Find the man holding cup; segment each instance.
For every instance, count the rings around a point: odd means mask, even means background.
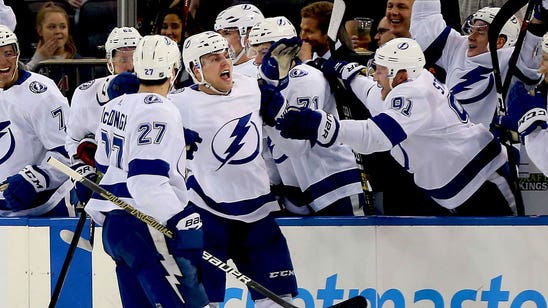
[[[371,36],[371,28],[373,23],[373,19],[364,17],[357,17],[352,20],[346,21],[345,26],[347,31],[351,37],[352,42],[352,46],[355,52],[362,54],[371,54],[372,52],[368,50],[368,44],[372,41]]]

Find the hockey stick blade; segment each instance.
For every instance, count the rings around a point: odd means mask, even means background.
[[[93,248],[89,240],[86,239],[82,237],[80,237],[78,242],[77,247],[87,251],[91,253]],[[74,236],[74,232],[64,229],[60,231],[60,238],[66,243],[70,245],[71,242]]]
[[[367,302],[366,300],[363,296],[359,295],[361,296],[356,296],[335,305],[328,307],[331,308],[367,308]]]
[[[328,37],[334,42],[338,41],[337,40],[337,35],[341,24],[343,19],[344,14],[346,7],[344,0],[335,0],[333,4],[333,7],[330,20],[329,22],[328,31]]]

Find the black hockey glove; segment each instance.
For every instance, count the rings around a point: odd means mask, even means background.
[[[337,119],[331,114],[326,113],[322,110],[312,110],[308,108],[299,109],[295,108],[290,108],[283,117],[278,120],[276,126],[281,132],[281,136],[285,138],[309,140],[313,146],[316,142],[325,148],[333,145],[337,137],[340,125]]]
[[[184,128],[184,135],[186,147],[186,158],[191,161],[194,157],[194,153],[198,150],[198,143],[202,143],[202,139],[196,131],[190,129]]]
[[[276,120],[282,116],[285,111],[287,105],[285,99],[280,92],[278,88],[272,85],[263,82],[259,82],[259,86],[261,91],[261,99],[260,114],[262,118],[264,123],[270,126],[276,126]]]
[[[184,210],[175,215],[167,221],[167,225],[171,230],[175,230],[173,239],[168,240],[168,247],[171,253],[176,257],[182,257],[190,261],[195,266],[200,262],[203,250],[203,235],[201,218],[194,205],[188,204]]]

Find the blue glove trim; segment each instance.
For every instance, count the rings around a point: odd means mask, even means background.
[[[200,229],[193,229],[191,230],[182,230],[175,232],[175,240],[177,241],[176,245],[176,249],[184,250],[203,249],[203,231]]]

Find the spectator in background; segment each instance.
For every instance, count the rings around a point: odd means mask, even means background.
[[[377,42],[377,46],[381,46],[390,40],[396,37],[394,35],[390,30],[390,24],[387,17],[385,15],[380,21],[377,27],[376,33],[373,39]]]
[[[189,35],[184,22],[184,15],[183,8],[176,7],[174,8],[169,8],[166,12],[163,18],[161,27],[160,34],[166,36],[170,38],[177,43],[180,51],[182,50],[182,46],[183,42]],[[191,77],[185,69],[183,64],[177,77],[173,86],[177,89],[187,86],[189,86],[193,84]]]
[[[52,66],[40,68],[38,66],[41,61],[52,59],[77,59],[82,58],[77,52],[76,46],[69,32],[69,26],[70,22],[68,14],[62,7],[57,5],[53,2],[46,2],[38,12],[36,16],[36,29],[39,39],[37,48],[31,60],[27,63],[28,69],[45,75],[54,80],[62,93],[70,99],[73,91],[80,83],[90,80],[91,78],[89,70],[81,70],[78,72],[75,67],[59,66]]]
[[[182,41],[189,35],[184,28],[184,18],[182,9],[170,8],[166,12],[163,18],[160,34],[168,37],[175,41],[181,51],[181,47]]]
[[[303,43],[299,56],[302,61],[313,60],[319,57],[326,59],[331,58],[331,53],[329,49],[329,43],[327,33],[330,18],[333,7],[333,4],[327,1],[320,1],[309,4],[301,9],[300,38],[302,39]]]
[[[37,14],[36,19],[36,29],[39,39],[37,48],[31,60],[27,64],[30,70],[34,71],[39,62],[48,59],[69,59],[78,58],[76,47],[69,33],[69,28],[70,20],[66,11],[61,7],[52,2],[47,2],[42,7]]]
[[[414,0],[388,0],[386,8],[386,16],[390,24],[391,32],[397,37],[403,37],[408,38],[411,36],[409,31],[411,18],[411,10]]]

